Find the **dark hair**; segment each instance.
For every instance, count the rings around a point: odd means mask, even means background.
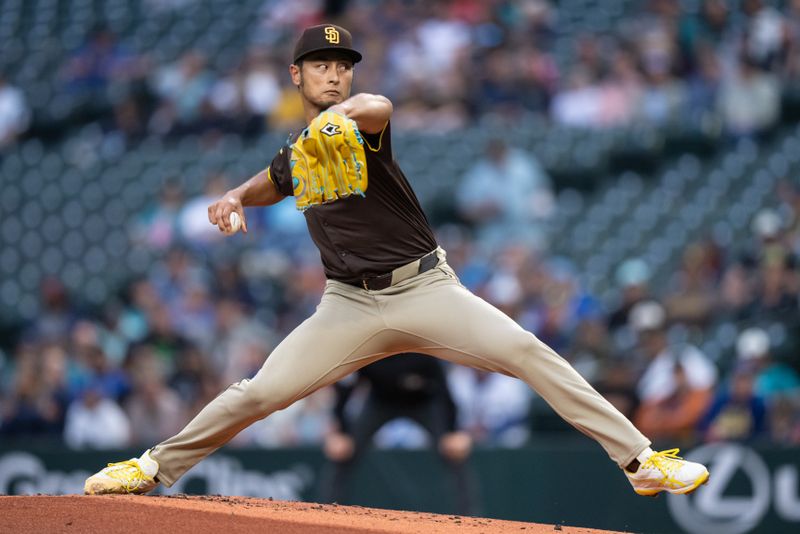
[[[299,68],[302,68],[303,63],[310,60],[319,59],[326,61],[336,59],[344,59],[349,61],[355,65],[352,56],[341,51],[333,50],[320,50],[318,51],[311,52],[296,60],[294,64]]]

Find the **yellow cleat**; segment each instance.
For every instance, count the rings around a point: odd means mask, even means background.
[[[140,457],[121,462],[111,463],[102,470],[86,480],[83,492],[88,495],[111,494],[143,494],[152,490],[159,484],[155,479],[159,467],[157,462],[151,458],[148,450]]]
[[[636,473],[624,472],[637,494],[647,496],[654,496],[663,491],[673,494],[690,494],[709,480],[709,471],[701,464],[685,460],[678,456],[679,448],[657,452],[653,453],[641,463]]]

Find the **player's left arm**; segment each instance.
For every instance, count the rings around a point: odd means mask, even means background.
[[[359,93],[349,98],[341,103],[330,107],[329,111],[340,113],[355,121],[360,131],[372,134],[381,132],[384,128],[389,120],[393,111],[393,106],[390,100],[386,96],[363,93]]]

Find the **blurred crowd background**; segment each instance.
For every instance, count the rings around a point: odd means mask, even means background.
[[[464,284],[547,342],[658,443],[682,445],[725,439],[800,446],[800,281],[797,258],[800,247],[800,97],[800,2],[755,0],[488,0],[243,0],[0,0],[0,214],[0,435],[3,443],[63,442],[71,448],[145,447],[169,437],[228,384],[254,374],[278,342],[314,310],[325,282],[319,258],[291,201],[248,213],[250,234],[226,238],[207,223],[206,205],[266,165],[289,131],[302,127],[302,108],[286,71],[291,48],[303,26],[334,21],[350,29],[366,59],[356,67],[356,90],[387,94],[394,102],[394,149]],[[564,424],[522,381],[463,368],[446,368],[462,427],[481,445],[516,447],[540,436],[570,436]],[[319,445],[330,426],[333,395],[325,389],[244,431],[233,444],[269,447]],[[412,422],[399,421],[385,427],[376,439],[385,446],[419,447],[427,438]]]

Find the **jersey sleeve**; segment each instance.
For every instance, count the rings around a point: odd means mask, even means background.
[[[291,151],[286,145],[279,150],[267,169],[269,178],[274,184],[279,192],[285,196],[293,196],[293,182],[289,158]]]
[[[391,124],[389,120],[381,131],[376,133],[370,133],[360,132],[364,142],[365,152],[372,153],[380,158],[384,159],[392,160],[391,133]]]

